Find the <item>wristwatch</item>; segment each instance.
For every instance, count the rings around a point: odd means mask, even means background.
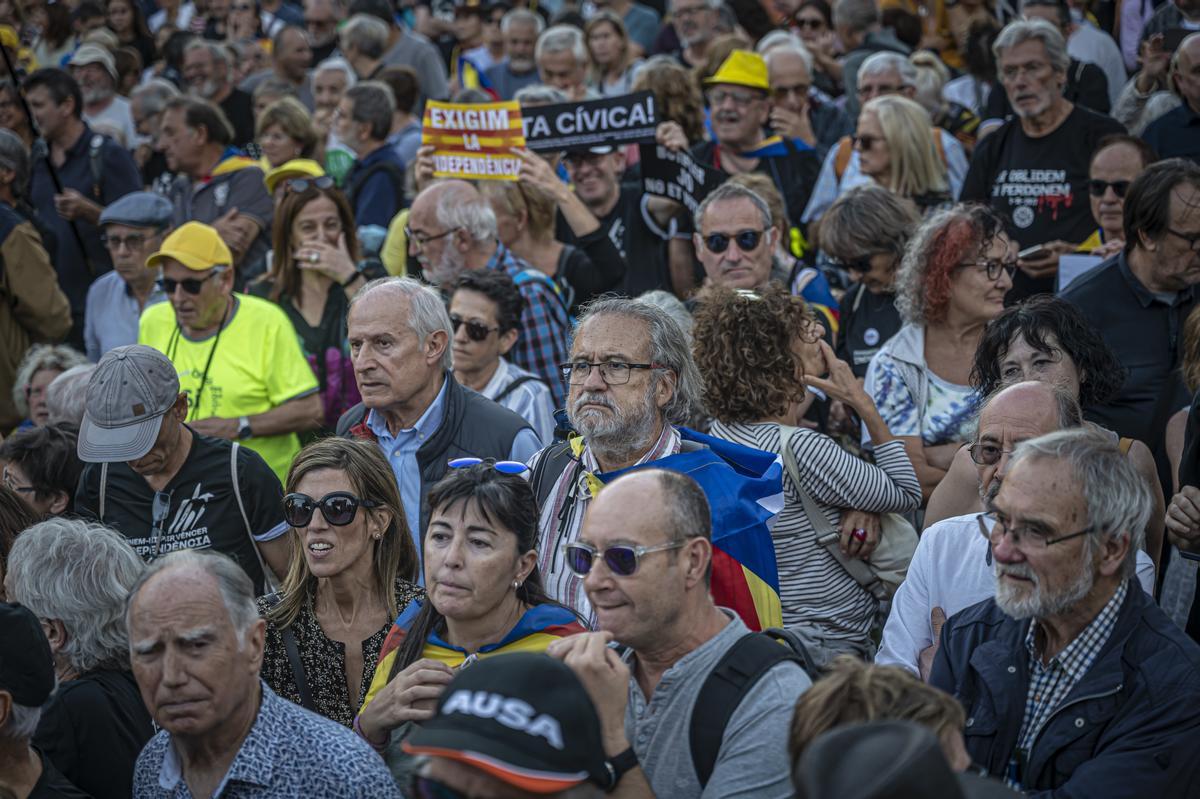
[[[237,439],[242,440],[250,438],[253,434],[249,420],[247,416],[241,416],[238,421]]]
[[[616,788],[624,774],[628,772],[639,765],[638,757],[631,746],[619,754],[606,760],[605,764],[609,778],[607,786],[603,786],[606,793],[610,793]]]

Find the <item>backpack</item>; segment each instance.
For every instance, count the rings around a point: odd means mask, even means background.
[[[552,278],[539,270],[532,268],[527,268],[513,275],[514,284],[519,288],[522,284],[540,283],[550,289],[550,290],[562,305],[564,312],[567,312],[568,321],[573,328],[576,320],[569,313],[570,304],[568,298],[564,296],[562,286]]]
[[[794,633],[780,628],[770,628],[762,632],[750,632],[740,638],[722,657],[705,679],[693,707],[689,727],[689,747],[696,775],[702,789],[706,787],[715,766],[726,726],[745,696],[770,669],[782,662],[789,661],[797,663],[814,682],[820,675],[800,640]]]
[[[853,152],[853,136],[844,136],[838,142],[834,162],[834,170],[836,178],[840,182],[847,168]],[[934,127],[931,130],[936,150],[941,162],[944,166],[948,165],[940,128]]]
[[[404,169],[397,164],[390,162],[379,162],[370,166],[351,180],[345,190],[346,197],[352,209],[357,209],[358,194],[369,179],[377,173],[382,171],[387,173],[396,191],[397,197],[401,197],[403,193],[405,174]]]

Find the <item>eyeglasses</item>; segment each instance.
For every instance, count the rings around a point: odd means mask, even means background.
[[[1011,278],[1014,275],[1017,268],[1017,263],[1016,259],[1003,261],[995,259],[987,259],[983,260],[959,263],[958,268],[963,268],[971,266],[979,267],[983,269],[988,280],[993,281],[998,280],[1002,272],[1006,274]]]
[[[334,188],[336,185],[335,180],[329,176],[320,176],[315,178],[296,178],[290,179],[285,183],[287,192],[292,193],[301,193],[313,188],[324,191]]]
[[[616,576],[627,577],[635,573],[643,556],[651,553],[678,549],[686,544],[686,539],[649,547],[645,546],[617,545],[606,548],[602,553],[591,545],[579,542],[565,546],[566,564],[571,571],[582,578],[588,575],[593,567],[596,555],[600,554],[609,570]]]
[[[411,781],[408,795],[416,799],[467,799],[467,795],[440,782],[430,778],[414,774]]]
[[[995,510],[979,514],[976,518],[978,528],[982,536],[994,545],[1007,533],[1012,539],[1014,545],[1019,547],[1022,540],[1027,540],[1032,548],[1042,548],[1088,534],[1094,531],[1093,527],[1062,536],[1049,537],[1052,531],[1040,530],[1029,525],[1014,526]],[[992,528],[988,529],[985,519],[992,523]]]
[[[659,364],[649,363],[631,363],[614,361],[599,363],[592,363],[584,361],[573,362],[560,364],[560,368],[564,381],[571,385],[583,385],[587,380],[593,368],[597,368],[602,379],[607,385],[620,385],[627,384],[630,378],[632,370],[664,369],[668,368]]]
[[[1110,182],[1099,180],[1088,180],[1088,189],[1090,194],[1095,197],[1102,197],[1110,186],[1118,198],[1124,198],[1130,185],[1130,181],[1116,181]]]
[[[106,233],[102,233],[100,237],[101,243],[105,245],[108,249],[115,252],[120,250],[123,246],[131,252],[133,252],[141,249],[147,240],[147,236],[140,234],[131,234],[123,237]]]
[[[250,4],[240,4],[232,6],[232,10],[235,11],[246,12],[255,10],[255,6]]]
[[[871,270],[870,256],[865,256],[854,260],[844,261],[830,259],[831,265],[849,272],[863,273],[864,274]]]
[[[1046,69],[1048,64],[1035,61],[1025,64],[1012,65],[1003,67],[999,70],[1001,81],[1012,81],[1022,75],[1034,76]]]
[[[1180,232],[1167,227],[1166,232],[1179,238],[1187,242],[1190,250],[1197,251],[1200,243],[1200,233],[1189,234]]]
[[[868,151],[872,149],[876,142],[883,141],[882,137],[878,137],[867,134],[856,135],[853,139],[853,144],[863,151]]]
[[[721,106],[727,100],[731,100],[736,107],[743,108],[762,98],[762,96],[753,92],[722,89],[716,89],[707,93],[707,97],[709,105],[715,108]]]
[[[799,28],[804,29],[819,30],[825,28],[826,24],[823,19],[813,18],[804,18],[798,17],[794,19],[794,24]]]
[[[4,486],[16,492],[26,494],[37,493],[36,487],[32,485],[23,485],[18,482],[7,465],[3,468],[2,477],[2,481]]]
[[[456,314],[451,314],[450,318],[453,331],[456,335],[460,328],[465,325],[468,337],[472,341],[477,342],[481,342],[487,339],[490,333],[500,330],[499,326],[493,327],[489,327],[479,322],[467,320]]]
[[[1014,450],[1005,450],[994,444],[986,443],[974,443],[967,448],[973,462],[978,465],[991,466],[997,464],[1003,455],[1007,454],[1011,455]]]
[[[173,295],[177,288],[182,288],[187,294],[195,296],[202,291],[204,283],[225,271],[225,267],[216,267],[209,274],[202,278],[189,278],[178,280],[164,277],[156,281],[160,289],[167,295]]]
[[[418,249],[422,249],[431,242],[448,236],[460,229],[456,227],[449,229],[439,234],[429,236],[425,236],[414,231],[409,227],[405,225],[404,230],[406,239],[416,244]]]
[[[717,233],[711,234],[703,239],[706,249],[715,254],[724,253],[728,248],[731,241],[735,243],[740,251],[747,253],[753,252],[758,246],[765,231],[759,230],[744,230],[732,235],[723,233]]]
[[[772,89],[772,95],[778,100],[786,100],[792,93],[802,98],[807,98],[811,88],[810,85],[802,84],[798,84],[793,86],[777,86]]]
[[[903,85],[893,84],[887,84],[871,85],[867,85],[858,87],[857,92],[858,97],[865,98],[899,93],[904,88]]]
[[[319,508],[325,520],[332,526],[345,526],[351,523],[355,517],[359,507],[374,508],[379,506],[378,502],[359,498],[348,492],[341,491],[330,493],[318,500],[301,493],[290,493],[283,498],[283,515],[286,522],[294,528],[307,527],[311,522],[314,512]]]
[[[487,459],[467,456],[450,460],[447,464],[452,469],[468,468],[482,464],[490,466],[496,471],[504,474],[515,475],[523,473],[529,469],[527,465],[518,461]]]

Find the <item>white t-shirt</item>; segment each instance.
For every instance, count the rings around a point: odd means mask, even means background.
[[[133,120],[129,101],[119,95],[115,95],[107,108],[98,114],[84,114],[83,118],[86,123],[97,132],[112,135],[115,131],[119,136],[113,136],[123,148],[131,150],[142,143],[142,137],[138,134]]]

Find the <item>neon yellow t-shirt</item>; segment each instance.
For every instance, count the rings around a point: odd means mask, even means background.
[[[160,350],[171,359],[179,375],[181,390],[186,391],[194,404],[199,396],[199,405],[189,412],[188,421],[212,417],[235,418],[266,412],[292,399],[318,391],[318,382],[303,352],[293,327],[281,309],[266,300],[235,293],[236,311],[221,333],[197,342],[180,334],[171,303],[161,303],[147,308],[140,318],[138,342]],[[259,453],[283,482],[291,462],[300,448],[299,437],[294,433],[250,438],[244,444]],[[216,346],[205,380],[205,367]]]

